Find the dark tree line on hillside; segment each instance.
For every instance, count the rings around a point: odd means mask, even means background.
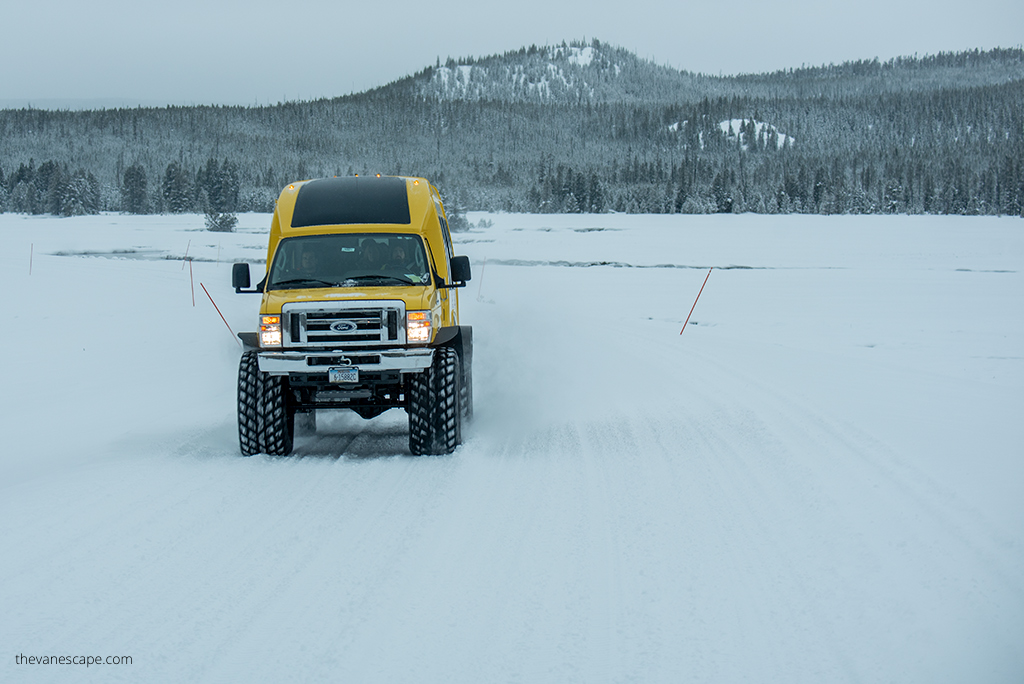
[[[624,95],[619,101],[565,100],[542,102],[502,99],[441,99],[424,96],[411,85],[429,83],[430,74],[356,96],[267,107],[180,107],[64,112],[29,109],[0,111],[0,211],[73,215],[107,210],[140,213],[269,211],[281,188],[293,180],[358,173],[424,175],[437,184],[450,208],[542,212],[741,212],[1005,214],[1019,216],[1024,212],[1024,76],[1020,50],[956,55],[897,64],[868,63],[727,79],[732,94],[688,100],[645,102]],[[642,65],[634,64],[628,92],[642,93],[667,79],[663,68],[645,82]]]
[[[52,214],[63,216],[95,214],[102,210],[118,210],[133,214],[203,212],[232,213],[240,210],[240,185],[238,165],[228,161],[218,162],[213,158],[194,172],[186,171],[179,161],[171,161],[161,175],[151,184],[149,173],[143,164],[135,162],[119,173],[120,179],[104,198],[99,182],[93,174],[80,169],[70,174],[67,165],[50,160],[36,167],[33,158],[27,164],[23,163],[5,179],[0,167],[0,209],[29,214]]]
[[[0,167],[0,209],[11,211],[36,214],[47,213],[62,216],[72,216],[98,213],[103,207],[101,199],[101,186],[95,175],[80,168],[72,173],[67,165],[50,160],[36,167],[33,161],[27,166],[23,164],[6,178]]]

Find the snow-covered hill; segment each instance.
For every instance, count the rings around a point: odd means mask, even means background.
[[[553,104],[628,102],[637,103],[695,101],[706,95],[722,93],[723,79],[693,74],[653,63],[627,50],[594,40],[588,44],[576,43],[526,48],[500,55],[452,60],[427,69],[414,77],[400,81],[393,87],[410,88],[419,97],[434,100],[488,100]]]
[[[452,63],[429,70],[429,79],[419,87],[423,97],[452,100],[456,99],[471,100],[486,99],[537,102],[577,102],[581,100],[593,100],[599,96],[608,97],[618,88],[613,82],[622,72],[624,62],[637,63],[636,57],[625,51],[596,43],[588,46],[569,45],[533,48],[501,57],[492,57],[470,63]]]
[[[230,290],[230,261],[262,259],[270,217],[244,213],[238,234],[206,233],[201,216],[43,218],[1,214],[0,286],[9,296],[0,346],[4,390],[0,395],[0,604],[1,682],[802,682],[1017,683],[1024,668],[1024,502],[1024,422],[1024,243],[1019,220],[994,217],[471,215],[494,223],[456,236],[456,251],[472,257],[474,277],[461,294],[464,319],[475,326],[476,418],[462,447],[450,457],[414,458],[407,454],[404,414],[391,411],[371,421],[323,412],[318,433],[299,436],[292,458],[240,457],[235,422],[236,342],[212,302],[235,331],[254,327],[258,299]],[[19,665],[15,656],[82,656],[131,656],[131,665]],[[681,325],[712,265],[703,294],[683,335]]]
[[[1024,77],[1024,59],[1018,50],[946,54],[921,58],[903,58],[887,62],[863,61],[763,74],[728,76],[699,74],[654,63],[629,50],[596,40],[525,48],[498,55],[450,59],[373,92],[385,92],[393,88],[409,90],[417,96],[431,100],[485,100],[558,104],[600,103],[624,103],[676,105],[698,103],[704,98],[808,98],[863,96],[872,94],[937,90],[969,83],[976,86],[1014,82]]]

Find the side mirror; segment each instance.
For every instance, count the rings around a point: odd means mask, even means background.
[[[251,282],[250,277],[249,263],[234,263],[232,269],[232,285],[237,292],[250,287]]]
[[[450,266],[450,280],[454,283],[459,283],[464,284],[471,279],[471,267],[469,258],[466,256],[456,256],[452,258]]]

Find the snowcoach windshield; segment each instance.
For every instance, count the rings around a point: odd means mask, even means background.
[[[369,286],[424,286],[430,283],[430,273],[422,241],[417,235],[380,233],[362,234],[346,233],[286,238],[279,243],[268,278],[267,290]]]

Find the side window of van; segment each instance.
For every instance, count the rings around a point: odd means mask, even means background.
[[[438,199],[435,196],[435,207],[442,230],[442,232],[446,253],[449,263],[454,256],[449,228],[440,203]]]

